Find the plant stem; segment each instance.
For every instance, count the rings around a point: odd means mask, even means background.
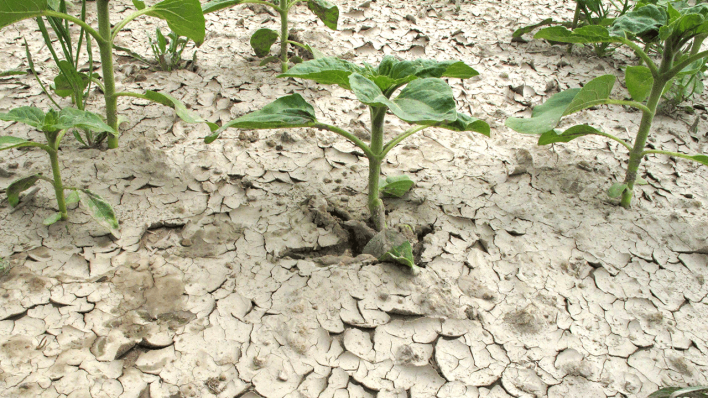
[[[287,72],[288,68],[288,58],[287,54],[288,44],[288,15],[289,9],[287,4],[287,0],[280,0],[280,5],[278,11],[281,17],[281,32],[280,36],[281,46],[281,69],[282,73]]]
[[[60,167],[58,159],[58,151],[59,137],[53,137],[49,134],[46,134],[50,147],[52,147],[52,151],[47,151],[50,157],[51,164],[53,175],[53,179],[52,183],[55,190],[55,194],[59,210],[61,216],[60,220],[67,220],[68,218],[63,185],[60,172]]]
[[[110,19],[109,8],[109,0],[96,0],[99,32],[104,42],[97,41],[100,51],[101,60],[104,83],[104,98],[106,106],[106,123],[118,133],[117,112],[117,98],[115,95],[115,82],[113,62]],[[118,136],[109,135],[107,143],[109,149],[114,149],[118,147]]]
[[[384,136],[383,129],[387,107],[370,107],[370,111],[372,123],[370,148],[375,156],[369,158],[368,205],[372,221],[376,230],[380,231],[386,228],[385,213],[384,205],[379,196],[379,183],[381,168]]]

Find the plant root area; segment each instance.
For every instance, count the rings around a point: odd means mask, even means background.
[[[312,398],[645,397],[662,386],[708,384],[708,167],[651,154],[639,171],[648,184],[636,187],[632,210],[624,210],[604,192],[623,177],[628,155],[621,145],[592,136],[553,146],[536,147],[536,138],[513,133],[502,124],[508,116],[525,116],[548,96],[607,72],[622,77],[621,68],[638,60],[621,48],[605,59],[596,57],[591,48],[555,46],[539,41],[511,42],[511,33],[520,26],[549,18],[571,20],[574,2],[478,0],[457,5],[440,0],[421,2],[337,0],[341,13],[338,32],[327,30],[304,5],[294,8],[291,26],[300,39],[331,55],[376,66],[385,53],[405,58],[461,59],[480,71],[480,77],[464,81],[449,78],[460,111],[489,121],[493,138],[429,128],[393,150],[383,166],[383,175],[408,174],[417,185],[402,199],[385,199],[389,226],[409,226],[416,236],[415,253],[420,273],[361,254],[366,215],[367,160],[357,148],[332,133],[312,130],[229,130],[210,146],[203,142],[209,128],[180,122],[171,109],[134,98],[120,98],[119,113],[125,117],[119,150],[82,149],[68,134],[60,155],[66,185],[90,188],[113,205],[121,222],[121,237],[108,236],[81,208],[69,210],[70,220],[46,228],[41,221],[56,210],[51,188],[26,191],[18,208],[0,203],[0,254],[9,269],[0,279],[0,397],[142,398],[175,397]],[[308,81],[276,78],[280,65],[258,66],[247,39],[262,23],[274,28],[279,22],[261,9],[239,6],[207,16],[207,40],[197,51],[196,71],[157,72],[130,58],[116,55],[118,90],[154,90],[174,95],[210,121],[223,123],[295,91],[314,104],[319,119],[367,137],[368,115],[349,91]],[[682,109],[657,117],[650,144],[656,148],[693,154],[707,152],[706,96],[700,96],[690,113]],[[27,68],[22,38],[26,38],[45,85],[58,73],[32,20],[2,30],[0,70]],[[619,107],[602,107],[574,115],[567,124],[586,122],[625,139],[633,139],[641,114]],[[47,110],[51,105],[31,75],[0,79],[0,111],[31,104]],[[23,175],[51,170],[45,154],[38,150],[10,150],[0,157],[0,188]],[[163,22],[143,18],[118,36],[117,44],[148,56],[147,35]],[[3,123],[6,135],[38,138],[38,133],[18,124]],[[111,2],[114,21],[132,11],[122,2]],[[391,115],[386,125],[390,138],[406,126]],[[103,113],[101,93],[94,93],[87,109]],[[614,95],[627,94],[618,83]]]

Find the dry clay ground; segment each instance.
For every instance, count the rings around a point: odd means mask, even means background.
[[[345,221],[364,219],[366,164],[361,152],[331,133],[315,131],[229,131],[212,145],[203,144],[206,126],[182,124],[168,108],[122,98],[118,111],[127,118],[119,150],[82,149],[67,137],[62,154],[65,180],[100,193],[115,206],[123,227],[120,239],[109,237],[80,209],[70,212],[71,221],[46,228],[42,222],[55,208],[49,188],[29,193],[18,210],[0,205],[0,253],[13,267],[0,281],[0,397],[317,397],[321,398],[488,397],[645,397],[662,385],[708,384],[708,167],[652,156],[641,170],[649,184],[638,188],[633,210],[623,210],[603,192],[622,176],[627,155],[619,145],[590,137],[554,147],[535,147],[535,139],[514,134],[502,125],[506,116],[523,115],[549,95],[606,73],[620,74],[619,66],[636,61],[623,51],[601,60],[585,48],[568,55],[565,48],[540,42],[510,43],[515,27],[551,16],[570,19],[573,3],[481,0],[456,6],[445,2],[337,1],[342,11],[339,32],[327,31],[304,6],[296,8],[293,19],[300,38],[333,55],[376,65],[384,53],[409,58],[461,59],[481,71],[481,79],[451,80],[460,110],[490,121],[493,138],[429,129],[393,151],[383,169],[386,175],[406,173],[418,182],[405,198],[387,201],[390,225],[410,224],[418,236],[419,274],[357,254],[361,248]],[[274,27],[278,21],[257,9],[239,7],[207,17],[208,40],[198,51],[198,71],[152,72],[129,58],[117,57],[118,80],[129,90],[154,89],[176,96],[213,121],[224,122],[293,91],[314,103],[320,119],[365,134],[361,123],[369,117],[347,91],[306,81],[275,79],[277,66],[259,67],[248,46],[249,34],[265,20]],[[680,112],[658,118],[652,142],[659,149],[706,153],[706,108],[692,115]],[[40,46],[33,21],[3,29],[1,71],[25,65],[22,38],[27,37],[45,81],[53,76],[47,49]],[[50,106],[31,76],[0,81],[0,110],[22,105]],[[50,169],[44,152],[12,150],[0,158],[0,187],[22,175]],[[636,131],[639,115],[617,107],[579,113],[573,121],[590,122],[627,139]],[[119,44],[147,54],[146,34],[157,25],[144,20],[120,35]],[[15,136],[38,136],[19,124],[5,130]],[[114,14],[130,12],[124,2],[112,2]],[[400,132],[404,124],[389,117],[388,130]],[[101,112],[103,100],[96,94],[91,107]]]

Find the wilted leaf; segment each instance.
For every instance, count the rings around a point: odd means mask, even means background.
[[[268,55],[272,46],[278,39],[280,35],[275,31],[270,29],[264,28],[260,28],[251,36],[250,43],[257,57],[264,57]]]
[[[65,203],[66,205],[70,205],[76,203],[78,203],[80,200],[79,194],[78,194],[77,190],[71,190],[69,194],[65,197]]]
[[[552,18],[548,18],[538,23],[523,27],[518,29],[512,33],[512,37],[520,37],[525,34],[530,32],[542,26],[550,25],[554,23],[553,19]]]
[[[183,102],[168,94],[160,93],[150,90],[146,90],[145,95],[151,101],[173,108],[180,119],[188,123],[205,123],[209,124],[206,120],[188,110]]]
[[[534,108],[531,118],[508,118],[505,123],[506,126],[517,132],[525,134],[542,134],[554,129],[558,124],[568,106],[573,100],[577,94],[582,89],[574,88],[555,94],[544,103]]]
[[[406,194],[412,187],[415,183],[408,176],[404,175],[397,176],[390,176],[383,180],[378,190],[386,196],[399,198]]]
[[[119,228],[119,224],[114,211],[110,204],[103,199],[98,195],[88,190],[84,189],[79,191],[81,201],[88,209],[90,214],[98,224],[107,229],[111,234],[117,238],[120,238]]]
[[[339,10],[337,6],[325,0],[308,0],[308,7],[312,12],[316,14],[321,21],[329,28],[333,30],[337,30],[337,24],[339,16]]]
[[[595,134],[598,135],[604,135],[602,132],[588,125],[576,125],[562,132],[558,132],[555,130],[551,130],[541,135],[538,141],[538,145],[545,145],[562,142],[567,142],[583,136]]]
[[[210,143],[217,139],[220,133],[230,127],[246,129],[270,129],[290,127],[301,127],[309,125],[316,121],[314,108],[308,103],[298,94],[293,94],[278,99],[259,110],[245,115],[230,121],[222,126],[209,136],[205,138],[205,143]]]
[[[43,220],[43,224],[46,226],[49,226],[61,220],[61,214],[59,213],[53,213],[53,214]]]
[[[457,113],[457,119],[452,122],[445,122],[435,126],[454,131],[470,131],[479,133],[488,137],[490,136],[490,127],[488,123],[482,120],[469,116],[465,114]]]
[[[417,268],[414,261],[411,244],[407,241],[399,246],[394,247],[389,251],[379,258],[380,261],[389,261],[396,262],[400,264],[405,265],[412,268]]]
[[[17,206],[20,200],[19,198],[19,194],[33,186],[40,178],[40,174],[35,174],[30,176],[24,177],[13,182],[6,188],[6,192],[8,199],[9,204],[13,207]]]

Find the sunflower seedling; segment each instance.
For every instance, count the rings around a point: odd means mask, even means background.
[[[265,57],[261,65],[280,59],[282,72],[286,72],[289,66],[288,49],[288,44],[292,44],[310,52],[315,59],[324,57],[322,53],[308,45],[289,39],[288,22],[288,15],[292,7],[304,0],[214,0],[203,4],[202,9],[205,14],[213,12],[239,4],[258,4],[270,7],[281,16],[281,27],[280,32],[265,28],[258,29],[251,37],[250,43],[256,55],[260,58]],[[337,6],[326,0],[307,0],[308,7],[329,29],[336,30],[339,16],[339,10]],[[280,56],[268,56],[272,46],[280,39]],[[303,62],[301,58],[295,57],[291,60],[296,63]]]
[[[307,127],[330,131],[343,136],[363,151],[369,162],[368,195],[368,207],[374,228],[379,232],[386,229],[384,205],[380,197],[381,192],[401,196],[413,185],[406,177],[387,178],[381,185],[381,165],[387,154],[397,145],[415,133],[429,127],[437,127],[455,131],[471,131],[490,136],[490,127],[485,121],[457,112],[452,89],[441,77],[458,78],[468,78],[478,74],[474,69],[460,61],[445,61],[425,60],[403,61],[387,55],[376,68],[369,65],[361,66],[333,57],[312,60],[297,65],[278,77],[294,77],[308,79],[323,84],[335,84],[352,92],[360,102],[368,106],[371,124],[371,138],[368,144],[350,132],[338,127],[320,122],[316,118],[313,107],[298,94],[294,94],[280,98],[257,111],[240,117],[225,124],[204,140],[208,143],[214,141],[226,129],[232,127],[244,129],[271,129]],[[384,119],[389,111],[402,120],[415,125],[385,142]],[[398,244],[398,252],[389,254],[393,259],[411,251]]]
[[[182,54],[189,41],[186,37],[182,37],[171,31],[167,36],[163,35],[160,29],[156,27],[156,34],[155,39],[148,37],[153,54],[155,59],[155,63],[160,70],[165,71],[171,71],[182,67]],[[196,61],[196,50],[192,57],[192,62]]]
[[[647,155],[660,154],[688,159],[708,166],[708,156],[703,154],[691,155],[655,149],[647,149],[646,145],[658,104],[668,84],[688,66],[708,56],[708,51],[692,53],[684,50],[691,47],[692,40],[708,33],[708,5],[704,4],[677,10],[670,5],[662,7],[649,4],[630,12],[617,19],[609,28],[601,26],[587,26],[571,31],[563,27],[546,28],[536,34],[536,38],[568,43],[615,43],[628,46],[641,58],[646,66],[631,66],[626,69],[625,82],[632,100],[619,100],[609,98],[616,80],[614,75],[604,75],[591,80],[582,88],[570,89],[554,95],[543,104],[535,108],[530,119],[508,118],[505,125],[518,132],[528,134],[540,134],[539,145],[570,141],[576,138],[591,134],[603,136],[616,141],[629,150],[630,156],[624,181],[613,185],[608,192],[610,197],[621,197],[621,206],[630,208],[639,167],[642,160]],[[555,130],[562,117],[595,106],[604,104],[634,107],[642,112],[642,117],[633,145],[619,138],[587,125],[577,125],[562,131]],[[664,39],[661,62],[657,65],[633,39],[638,36],[646,36],[659,35]]]
[[[12,110],[7,113],[0,113],[0,120],[24,123],[42,132],[46,138],[47,144],[40,143],[10,136],[0,136],[0,150],[6,150],[14,148],[35,147],[42,149],[49,155],[53,177],[49,178],[41,174],[36,174],[19,179],[10,184],[6,189],[9,204],[14,207],[18,205],[21,192],[28,189],[41,180],[47,181],[53,186],[59,211],[44,220],[44,225],[50,225],[60,220],[68,220],[67,205],[79,202],[83,203],[88,209],[92,217],[115,236],[119,236],[118,230],[119,225],[112,207],[98,195],[86,189],[64,186],[61,175],[61,168],[59,162],[59,144],[69,128],[77,128],[88,129],[94,132],[104,132],[115,135],[116,131],[103,122],[98,115],[73,108],[65,108],[58,112],[52,109],[45,114],[42,110],[35,107],[21,107]],[[69,195],[65,196],[65,190],[70,190]]]
[[[180,118],[189,123],[204,122],[204,120],[189,113],[184,105],[173,97],[150,91],[143,94],[128,92],[116,92],[113,59],[114,41],[123,28],[133,20],[143,15],[150,16],[165,20],[172,31],[181,36],[185,36],[199,45],[205,40],[205,24],[199,0],[164,0],[148,8],[142,0],[132,0],[136,10],[111,28],[109,9],[109,0],[96,0],[98,30],[94,28],[80,18],[55,10],[51,5],[54,0],[8,0],[0,2],[0,29],[11,24],[25,19],[45,17],[68,21],[80,27],[94,39],[99,49],[103,76],[102,89],[106,106],[106,122],[114,131],[118,133],[117,99],[122,96],[146,99],[172,107]],[[108,134],[108,148],[118,148],[118,134]]]

